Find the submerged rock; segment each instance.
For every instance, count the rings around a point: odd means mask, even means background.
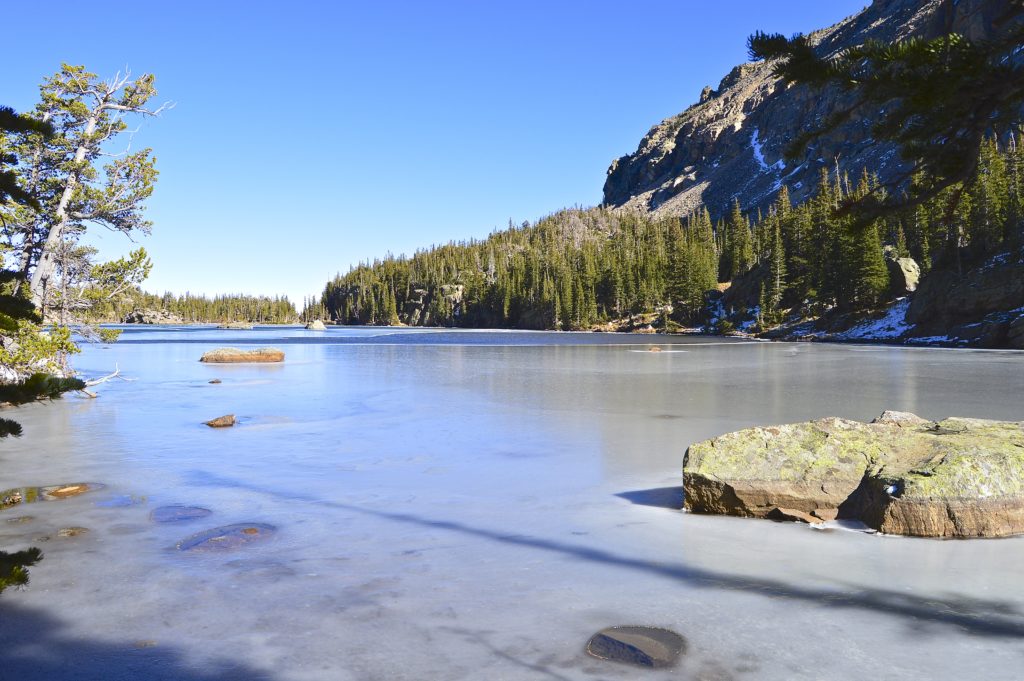
[[[267,362],[271,363],[284,361],[285,354],[282,350],[267,347],[249,350],[245,350],[229,347],[225,347],[209,351],[203,354],[199,361],[209,363],[235,363],[258,362]]]
[[[219,527],[195,534],[179,542],[176,546],[177,550],[193,552],[222,551],[235,549],[250,543],[268,538],[277,531],[273,525],[257,523],[237,524]]]
[[[79,536],[87,533],[91,530],[87,528],[75,526],[77,527],[69,527],[58,530],[57,536],[63,538],[67,538]]]
[[[218,428],[231,427],[236,424],[236,419],[233,414],[230,414],[219,417],[203,423],[212,428]]]
[[[586,649],[587,653],[598,658],[647,667],[667,667],[673,665],[685,650],[686,643],[683,637],[672,631],[655,627],[637,626],[616,626],[601,630],[589,640]]]
[[[181,522],[205,517],[210,515],[213,512],[208,509],[200,507],[181,505],[170,505],[157,508],[152,511],[149,518],[154,522],[161,523]]]
[[[65,499],[89,492],[104,488],[106,486],[98,483],[72,483],[68,484],[39,487],[25,487],[8,489],[0,492],[0,510],[24,503],[32,503],[40,501],[51,501]]]
[[[743,430],[692,445],[685,454],[683,476],[686,509],[696,512],[768,518],[859,520],[884,533],[931,537],[993,537],[1024,533],[1024,423],[955,418],[933,423],[909,413],[887,412],[870,424],[838,418],[826,418],[804,423]]]

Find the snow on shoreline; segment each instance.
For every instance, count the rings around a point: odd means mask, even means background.
[[[907,323],[906,316],[910,303],[910,299],[905,297],[896,300],[881,318],[865,320],[848,330],[835,335],[836,339],[849,340],[892,340],[905,335],[914,328],[912,324]]]

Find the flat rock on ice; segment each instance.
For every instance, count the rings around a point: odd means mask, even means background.
[[[832,417],[802,423],[742,430],[691,445],[684,458],[683,476],[685,506],[689,511],[763,518],[854,519],[884,533],[929,537],[996,537],[1024,533],[1024,422],[1005,422],[953,417],[934,423],[909,413],[887,412],[870,424]]]

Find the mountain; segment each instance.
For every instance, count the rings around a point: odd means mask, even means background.
[[[723,215],[735,198],[745,211],[769,206],[783,183],[789,187],[792,199],[799,204],[814,191],[821,169],[840,170],[856,178],[864,168],[876,173],[883,184],[893,184],[905,168],[895,147],[871,139],[871,117],[857,117],[809,146],[803,157],[791,162],[783,158],[786,145],[802,133],[815,127],[846,102],[837,90],[816,91],[803,86],[786,87],[772,75],[772,64],[752,62],[736,66],[714,89],[706,86],[698,103],[652,127],[634,153],[612,161],[604,187],[604,204],[611,208],[622,208],[663,215],[685,215],[703,203],[715,217]],[[993,20],[1017,0],[876,0],[862,12],[810,35],[821,54],[829,55],[872,39],[888,43],[912,37],[931,38],[953,31],[977,41],[993,34]]]
[[[772,63],[748,63],[735,67],[714,90],[706,87],[697,104],[652,128],[634,154],[617,159],[609,169],[602,207],[557,212],[537,222],[491,234],[486,240],[455,243],[363,264],[328,283],[318,304],[339,323],[433,325],[581,330],[702,328],[706,332],[728,333],[735,329],[772,338],[874,341],[1024,349],[1024,148],[1019,117],[968,149],[978,155],[971,175],[955,186],[863,222],[836,206],[871,194],[879,182],[891,188],[905,181],[906,169],[895,145],[871,137],[898,97],[873,110],[847,99],[864,93],[856,88],[815,90],[785,85],[772,74]],[[933,44],[903,45],[897,52],[896,79],[913,63],[907,83],[954,83],[999,78],[987,93],[1018,82],[1024,56],[1014,40],[1024,15],[1020,0],[878,0],[858,14],[808,37],[821,57],[829,57],[870,40],[888,45],[912,38],[927,40],[956,33],[966,37],[960,48],[987,65],[955,81],[956,65],[932,63]],[[800,159],[783,159],[783,149],[839,112],[852,112],[843,125],[815,138]],[[934,90],[936,103],[989,101],[968,98],[952,86]],[[1010,86],[1003,97],[1011,108],[1019,104],[1018,91]],[[929,128],[912,114],[905,121]]]

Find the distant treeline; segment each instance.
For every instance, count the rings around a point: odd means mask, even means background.
[[[564,210],[531,224],[513,225],[482,240],[452,243],[360,265],[329,282],[316,304],[331,317],[342,324],[393,324],[550,329],[579,329],[638,313],[671,309],[677,321],[705,320],[707,295],[717,284],[757,276],[761,296],[751,304],[770,322],[789,311],[855,310],[873,308],[886,300],[890,279],[883,255],[883,245],[890,245],[897,256],[913,256],[925,273],[932,267],[964,267],[996,252],[1021,245],[1024,221],[1024,155],[1016,144],[1001,148],[991,139],[981,150],[978,175],[968,184],[955,186],[930,201],[868,222],[842,206],[870,192],[883,192],[866,172],[857,181],[823,172],[814,196],[794,208],[784,185],[767,214],[745,215],[736,204],[727,217],[714,224],[705,208],[683,218],[657,218],[599,208]]]
[[[298,320],[298,314],[293,303],[285,296],[256,296],[240,294],[227,294],[210,297],[188,293],[177,295],[166,293],[161,296],[136,290],[122,298],[96,305],[90,313],[94,321],[121,321],[131,312],[137,310],[158,310],[179,316],[184,322],[209,323],[232,321],[243,321],[268,324],[293,323]]]

